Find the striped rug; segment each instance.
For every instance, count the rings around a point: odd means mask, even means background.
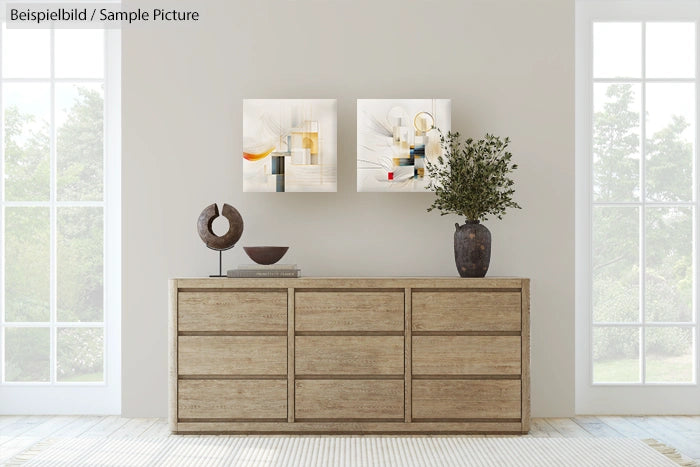
[[[350,437],[298,436],[171,436],[162,438],[96,438],[50,439],[42,441],[14,458],[7,465],[48,466],[335,466],[519,466],[555,467],[568,466],[664,466],[693,465],[672,450],[650,440],[610,438],[537,438],[401,437],[358,436]]]

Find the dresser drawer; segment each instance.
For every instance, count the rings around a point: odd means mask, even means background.
[[[296,292],[295,297],[295,326],[297,331],[404,331],[404,293],[392,291],[362,292],[333,292]]]
[[[521,375],[521,338],[517,336],[412,336],[412,371],[414,375]]]
[[[413,380],[412,387],[412,413],[413,419],[481,419],[485,418],[502,419],[519,419],[521,415],[521,380]]]
[[[287,375],[287,338],[283,336],[179,336],[178,341],[178,375]]]
[[[179,380],[178,385],[178,419],[273,419],[277,421],[287,421],[287,380]]]
[[[403,421],[404,411],[404,380],[296,380],[295,385],[295,416],[296,420],[313,419],[347,419],[351,420],[366,419],[380,420],[385,419]]]
[[[300,375],[404,375],[404,336],[297,336],[295,342],[295,374]]]
[[[497,292],[444,291],[434,292],[428,291],[422,292],[412,292],[412,331],[521,331],[521,292]]]
[[[232,292],[209,291],[205,292],[179,292],[178,297],[178,331],[287,331],[287,293],[278,291],[272,292],[259,291],[251,292]]]

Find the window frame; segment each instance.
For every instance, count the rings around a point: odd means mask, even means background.
[[[575,301],[576,307],[576,413],[639,414],[681,414],[700,413],[699,359],[700,345],[698,306],[698,255],[699,237],[698,220],[700,216],[698,199],[700,124],[700,88],[700,57],[696,58],[695,77],[691,79],[647,79],[643,57],[641,79],[611,79],[610,82],[641,83],[644,101],[644,84],[651,82],[694,82],[696,91],[695,108],[696,114],[693,179],[693,202],[649,203],[654,206],[692,206],[694,210],[693,233],[693,266],[695,275],[693,289],[693,323],[681,323],[679,327],[692,328],[694,333],[693,382],[645,382],[645,369],[644,338],[640,335],[640,383],[593,383],[592,335],[594,327],[603,323],[594,323],[592,309],[592,234],[594,205],[607,203],[593,203],[593,83],[607,80],[593,77],[593,22],[694,22],[696,30],[696,57],[700,49],[700,3],[687,1],[628,1],[576,0],[576,93],[576,139],[575,184],[576,200],[575,227],[576,283]],[[640,190],[642,190],[646,137],[645,131],[646,119],[642,116],[640,142],[641,157],[640,162]],[[639,322],[618,325],[628,327],[646,329],[671,325],[671,323],[649,325],[642,314]],[[640,225],[640,271],[644,272],[645,226],[643,221]],[[641,192],[639,201],[613,204],[639,207],[641,217],[648,202]],[[642,30],[642,55],[645,49],[643,25]],[[639,288],[643,300],[644,285],[642,281]]]
[[[50,214],[50,316],[48,322],[4,322],[4,281],[5,235],[0,240],[0,313],[0,410],[0,414],[119,414],[121,410],[121,31],[117,29],[104,29],[104,78],[85,79],[77,78],[56,78],[53,64],[55,53],[53,27],[50,31],[51,42],[50,59],[52,64],[49,78],[5,78],[0,75],[3,83],[41,82],[49,84],[51,90],[50,105],[50,196],[48,201],[34,202],[11,202],[4,199],[4,176],[0,178],[0,232],[4,231],[6,207],[22,206],[33,207],[48,207]],[[61,83],[104,83],[103,197],[101,201],[64,202],[56,199],[56,168],[55,86]],[[57,304],[56,299],[57,207],[95,206],[103,208],[103,322],[61,322],[56,320]],[[103,382],[61,382],[56,379],[57,356],[56,340],[57,328],[101,327],[103,331]],[[48,382],[23,382],[5,381],[5,351],[4,338],[7,327],[48,327],[50,331],[50,378]],[[4,131],[0,131],[0,174],[4,174]],[[2,62],[2,53],[0,49],[0,65]]]

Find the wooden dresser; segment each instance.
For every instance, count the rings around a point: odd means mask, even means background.
[[[235,433],[528,433],[530,416],[529,365],[529,278],[310,278],[288,279],[175,279],[170,281],[170,429],[176,433],[230,432]]]

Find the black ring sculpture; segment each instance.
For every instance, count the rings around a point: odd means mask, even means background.
[[[216,203],[206,207],[201,213],[198,219],[197,224],[198,232],[200,237],[207,247],[220,252],[219,271],[219,276],[210,276],[213,277],[222,277],[221,252],[229,249],[233,247],[242,235],[244,223],[240,214],[235,208],[228,204],[224,204],[221,214],[228,220],[229,224],[228,230],[225,235],[219,236],[214,233],[212,228],[214,220],[220,215]]]

